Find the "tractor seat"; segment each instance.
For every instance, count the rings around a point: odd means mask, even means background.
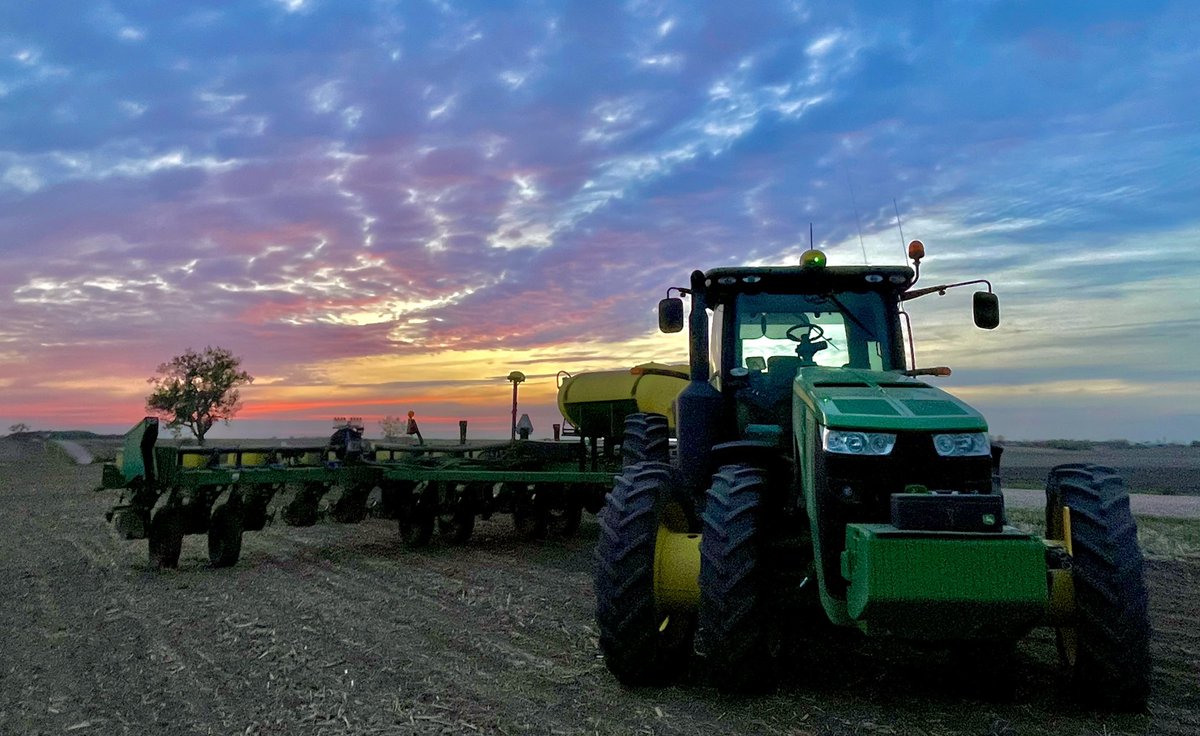
[[[800,357],[782,355],[769,357],[767,361],[767,372],[765,376],[768,380],[768,391],[771,396],[791,395],[787,390],[793,381],[799,368],[805,364]]]

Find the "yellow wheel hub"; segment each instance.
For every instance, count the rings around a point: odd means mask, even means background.
[[[699,600],[700,541],[701,535],[693,533],[675,532],[664,526],[660,526],[656,537],[654,568],[654,589],[656,602],[660,609],[691,611],[697,608]]]
[[[1055,626],[1056,642],[1060,658],[1064,664],[1070,667],[1074,666],[1078,652],[1077,633],[1074,623],[1076,614],[1073,572],[1069,569],[1049,570],[1049,593],[1048,610],[1050,623]],[[1073,555],[1071,528],[1070,507],[1063,506],[1060,510],[1061,514],[1062,545],[1068,555]]]

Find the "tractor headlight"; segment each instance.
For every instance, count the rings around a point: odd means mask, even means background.
[[[831,429],[825,428],[822,432],[823,447],[825,451],[838,454],[863,455],[881,456],[890,454],[895,444],[896,435],[887,433],[873,433],[856,431]]]
[[[933,435],[933,442],[938,455],[945,457],[978,456],[990,455],[990,443],[986,434],[982,432],[972,433],[938,434]]]

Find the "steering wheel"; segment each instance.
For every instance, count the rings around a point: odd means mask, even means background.
[[[810,323],[800,323],[789,328],[785,334],[788,339],[797,342],[803,342],[806,336],[809,342],[826,338],[823,328],[819,325]],[[806,330],[804,334],[795,334],[802,330]]]

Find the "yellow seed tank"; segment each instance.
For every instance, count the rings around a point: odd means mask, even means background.
[[[625,417],[630,413],[642,412],[666,415],[670,427],[675,427],[675,398],[687,383],[687,365],[646,363],[629,370],[621,370],[590,372],[567,377],[559,384],[558,403],[561,414],[585,436],[617,437],[621,435]]]

